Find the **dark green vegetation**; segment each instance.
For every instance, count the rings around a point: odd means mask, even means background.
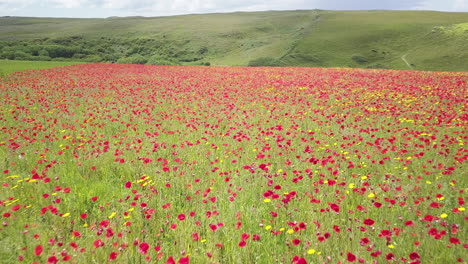
[[[175,16],[150,18],[138,17],[94,19],[24,18],[8,17],[0,18],[0,59],[19,60],[67,60],[91,62],[103,61],[107,62],[176,65],[293,66],[383,68],[446,71],[468,71],[468,13],[451,13],[420,11],[332,11],[310,10],[306,11],[283,11]]]

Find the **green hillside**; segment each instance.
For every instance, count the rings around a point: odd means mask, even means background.
[[[243,12],[220,14],[189,15],[165,17],[116,17],[100,19],[34,18],[0,17],[0,59],[31,60],[111,61],[123,63],[172,64],[192,65],[277,66],[302,66],[380,68],[448,71],[468,71],[468,13],[452,13],[421,11],[340,11],[301,10],[295,11]]]

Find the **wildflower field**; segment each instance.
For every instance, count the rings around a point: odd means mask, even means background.
[[[467,109],[467,73],[305,68],[238,68],[88,64],[41,70],[34,70],[8,75],[0,86],[0,263],[368,263],[446,263],[467,262],[468,241],[466,204],[468,188]]]

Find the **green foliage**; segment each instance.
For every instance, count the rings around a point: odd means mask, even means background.
[[[97,55],[89,55],[85,56],[82,60],[86,62],[100,62],[105,61],[101,56]]]
[[[30,55],[23,51],[19,50],[14,53],[14,59],[17,60],[26,60],[30,59],[31,55]]]
[[[270,67],[276,67],[285,66],[285,64],[279,60],[271,57],[264,57],[260,58],[249,61],[248,66],[253,67],[263,66]]]
[[[14,60],[15,58],[15,52],[14,48],[7,46],[3,48],[1,54],[1,58],[10,60]]]
[[[46,49],[42,49],[38,52],[38,56],[45,56],[49,57],[49,53]]]
[[[124,57],[117,60],[117,63],[128,64],[146,64],[148,60],[144,57],[140,55],[136,54],[129,57]]]
[[[368,62],[368,59],[365,57],[361,55],[354,55],[350,58],[352,58],[352,60],[359,64],[364,64]]]
[[[44,47],[47,52],[48,52],[50,57],[53,58],[72,58],[74,55],[79,50],[75,47],[70,47],[58,45],[49,45]]]

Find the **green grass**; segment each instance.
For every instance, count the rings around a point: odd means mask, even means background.
[[[453,71],[468,71],[468,55],[462,51],[468,49],[468,34],[466,28],[468,13],[454,13],[423,11],[344,11],[298,10],[292,11],[243,12],[219,14],[188,15],[165,17],[137,17],[93,19],[35,18],[24,18],[8,17],[0,18],[0,57],[3,51],[11,53],[11,45],[17,50],[38,50],[48,45],[62,45],[75,48],[76,57],[68,58],[91,61],[113,61],[137,54],[147,57],[156,56],[185,65],[199,65],[209,61],[211,65],[246,66],[250,61],[260,58],[269,57],[280,60],[287,66],[344,67],[410,69],[401,58],[404,54],[413,69],[420,70]]]
[[[76,64],[80,64],[83,62],[65,62],[33,61],[20,61],[4,60],[0,60],[0,76],[5,76],[9,74],[26,70],[45,69],[56,67],[67,66]]]
[[[439,26],[450,28],[454,25],[468,20],[468,13],[451,13],[408,11],[391,12],[387,11],[358,11],[354,12],[323,12],[317,24],[316,28],[301,40],[292,52],[317,57],[319,61],[311,63],[306,61],[302,66],[321,66],[372,67],[376,65],[380,65],[393,69],[409,69],[401,58],[404,54],[408,54],[407,59],[414,69],[422,70],[455,71],[467,71],[468,67],[465,63],[468,59],[467,54],[461,51],[467,48],[467,40],[468,34],[446,34],[433,30]],[[352,60],[353,56],[359,56],[365,58],[368,62],[359,62]]]

